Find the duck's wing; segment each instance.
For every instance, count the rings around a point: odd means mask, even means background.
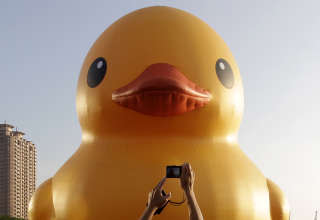
[[[280,188],[273,182],[269,179],[267,179],[267,185],[269,190],[270,210],[271,219],[274,220],[289,220],[290,218],[290,211],[288,202],[284,194]]]
[[[52,178],[50,178],[43,183],[38,187],[36,191],[33,195],[29,203],[28,212],[28,219],[31,220],[55,220],[55,214],[53,205],[52,194]]]

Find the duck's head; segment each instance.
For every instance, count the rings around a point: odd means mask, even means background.
[[[169,7],[157,6],[137,10],[121,18],[106,29],[93,45],[84,61],[78,83],[77,94],[77,110],[84,137],[128,138],[167,137],[200,138],[231,138],[236,136],[241,120],[243,109],[243,92],[240,74],[236,63],[230,51],[225,43],[212,28],[198,18],[184,11]]]

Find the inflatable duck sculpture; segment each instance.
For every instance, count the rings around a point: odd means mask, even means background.
[[[137,220],[145,208],[148,193],[165,174],[166,165],[179,165],[186,161],[191,164],[196,174],[195,193],[204,218],[210,220],[289,220],[288,204],[282,192],[273,182],[266,178],[242,151],[237,142],[237,135],[243,111],[243,87],[238,67],[229,49],[215,31],[198,18],[184,11],[173,8],[156,6],[137,10],[119,19],[103,32],[91,48],[84,61],[78,81],[76,102],[78,115],[82,130],[82,141],[80,147],[53,177],[41,184],[33,196],[29,206],[29,220],[92,220],[96,219],[117,220]],[[168,205],[156,219],[188,220],[187,204],[178,207]],[[165,185],[165,191],[172,192],[172,200],[181,200],[183,192],[177,179],[168,179]]]

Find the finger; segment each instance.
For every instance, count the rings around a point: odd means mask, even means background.
[[[153,195],[153,193],[151,192],[149,192],[148,197],[148,201],[150,201],[152,199]]]
[[[191,172],[191,169],[190,171],[191,167],[189,163],[187,163],[186,166],[186,172],[187,170],[186,174],[187,172],[190,176]]]
[[[164,198],[167,200],[169,200],[171,197],[171,192],[167,193],[169,194],[166,194]]]
[[[183,167],[185,167],[186,170],[186,168],[188,163],[186,162],[184,162]]]
[[[165,177],[161,179],[155,187],[154,189],[156,189],[154,190],[158,189],[161,184],[165,179]]]
[[[186,175],[190,175],[190,172],[188,164],[186,164],[186,169],[185,173],[186,171]]]
[[[182,167],[181,171],[181,175],[180,178],[182,178],[184,176],[185,172],[185,168],[184,164],[180,167]]]
[[[190,169],[192,177],[194,178],[195,177],[195,173],[192,169],[191,167],[191,171]]]
[[[187,163],[187,166],[190,171],[192,171],[192,168],[190,163]]]
[[[186,164],[184,167],[184,175],[185,177],[188,176],[188,169]]]
[[[151,193],[150,191],[150,196],[153,198],[156,191],[154,190],[153,189]]]
[[[157,185],[155,188],[157,190],[162,189],[164,183],[166,179],[166,177],[164,177]]]
[[[187,173],[188,169],[188,163],[185,163],[184,166],[185,173]]]
[[[191,167],[190,163],[187,163],[186,165],[189,170],[191,169]]]

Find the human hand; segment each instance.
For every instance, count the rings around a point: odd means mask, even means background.
[[[150,193],[149,191],[148,200],[148,207],[152,209],[160,208],[161,207],[165,205],[171,197],[171,192],[165,195],[162,195],[162,190],[164,182],[165,184],[166,177],[164,177]]]
[[[182,166],[182,172],[180,178],[180,182],[182,189],[186,192],[193,192],[193,187],[194,183],[195,175],[192,169],[190,164],[188,163],[184,163]]]

